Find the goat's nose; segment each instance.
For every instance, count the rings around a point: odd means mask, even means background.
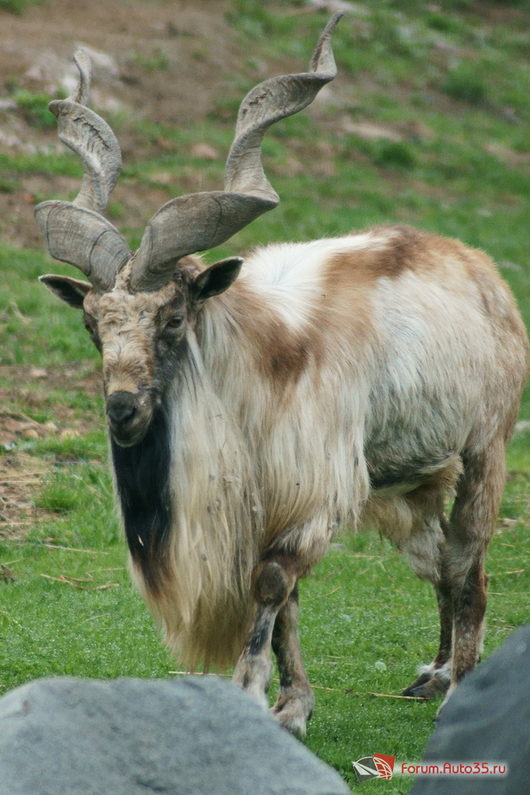
[[[133,393],[125,391],[119,391],[110,395],[107,400],[106,410],[109,420],[113,426],[125,426],[133,420],[137,412],[137,402],[136,397]]]

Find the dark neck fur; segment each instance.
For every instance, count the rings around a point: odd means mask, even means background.
[[[163,572],[171,525],[171,506],[169,484],[170,453],[167,412],[159,408],[154,416],[147,434],[139,444],[124,449],[111,440],[112,455],[128,546],[134,561],[140,566],[147,585],[153,590],[158,590]]]

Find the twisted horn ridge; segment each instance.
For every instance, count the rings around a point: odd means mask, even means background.
[[[80,48],[74,54],[74,61],[79,71],[79,84],[75,99],[57,100],[50,102],[49,109],[58,119],[58,134],[61,141],[81,157],[83,162],[84,174],[81,190],[72,204],[101,213],[105,210],[108,200],[120,174],[122,162],[119,144],[110,126],[98,115],[86,106],[89,97],[91,74],[91,62],[87,52]]]
[[[96,212],[75,206],[75,204],[61,201],[45,201],[35,207],[35,218],[47,245],[50,255],[56,259],[73,265],[81,270],[94,286],[107,291],[114,283],[118,271],[131,258],[131,252],[126,242],[115,227],[111,223]]]
[[[242,101],[238,114],[234,138],[225,166],[224,191],[203,192],[181,196],[163,205],[148,223],[139,248],[133,259],[131,285],[133,290],[155,290],[169,279],[174,267],[174,262],[185,255],[212,248],[222,243],[261,214],[275,207],[279,201],[279,197],[265,176],[261,160],[261,144],[266,130],[278,121],[300,111],[312,102],[319,90],[336,76],[336,67],[331,46],[331,35],[342,13],[333,16],[319,38],[308,72],[281,76],[264,81],[251,90]]]
[[[53,257],[76,266],[99,288],[107,289],[114,283],[118,270],[130,257],[131,253],[125,241],[113,225],[102,216],[121,170],[121,154],[118,142],[109,125],[98,115],[86,106],[89,98],[91,74],[91,63],[88,54],[80,48],[74,53],[74,60],[79,72],[79,85],[73,98],[52,101],[48,108],[58,119],[58,134],[61,141],[81,157],[84,173],[81,189],[73,202],[54,201],[40,203],[35,209],[36,220]]]

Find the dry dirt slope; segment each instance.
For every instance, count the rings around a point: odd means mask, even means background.
[[[133,0],[123,2],[60,0],[45,0],[39,5],[31,6],[20,17],[0,10],[0,153],[11,155],[50,149],[64,150],[57,140],[55,132],[30,125],[12,100],[13,87],[36,94],[55,96],[60,90],[69,92],[75,83],[75,68],[71,62],[71,53],[79,43],[90,49],[94,60],[93,104],[100,111],[123,111],[132,118],[139,116],[176,125],[203,117],[227,91],[227,80],[230,75],[244,73],[245,54],[237,51],[235,34],[226,21],[225,12],[230,4],[221,0],[196,0],[192,3],[181,0],[159,0],[155,3]],[[33,174],[20,181],[15,190],[0,193],[0,234],[3,240],[15,245],[42,247],[32,218],[33,198],[64,194],[75,187],[68,179]],[[126,131],[120,138],[125,162],[146,144],[139,138],[130,138]],[[160,197],[152,196],[154,207]]]

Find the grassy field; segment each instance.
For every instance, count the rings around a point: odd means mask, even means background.
[[[530,179],[530,76],[527,35],[530,11],[527,3],[480,4],[458,0],[440,6],[409,1],[354,5],[358,11],[342,20],[334,40],[340,76],[330,98],[308,114],[281,123],[264,146],[267,172],[283,200],[279,208],[244,230],[207,258],[224,256],[273,239],[305,239],[345,232],[371,224],[397,221],[451,235],[490,252],[513,289],[530,325],[530,288],[528,246]],[[50,675],[164,677],[179,668],[162,646],[144,606],[129,583],[121,531],[114,512],[98,378],[99,361],[76,313],[57,303],[35,280],[44,271],[72,273],[37,250],[0,243],[0,396],[4,444],[0,451],[0,478],[5,488],[0,518],[0,693],[38,676]],[[397,755],[399,762],[420,760],[439,705],[395,698],[414,677],[416,664],[431,660],[437,641],[437,614],[432,588],[416,579],[389,544],[372,535],[341,538],[301,587],[303,651],[318,702],[306,742],[311,751],[333,766],[356,788],[351,761],[375,752]],[[307,12],[303,3],[237,1],[229,4],[228,16],[241,50],[244,77],[233,75],[234,92],[198,124],[169,125],[126,114],[110,114],[115,130],[143,143],[125,161],[122,187],[108,213],[135,246],[142,230],[131,223],[126,196],[133,193],[172,197],[175,182],[189,190],[222,185],[222,162],[192,149],[196,139],[227,152],[238,100],[267,63],[267,74],[278,73],[278,64],[304,65],[327,15]],[[526,391],[517,433],[509,450],[507,487],[488,563],[490,594],[486,658],[516,628],[529,620],[530,544],[527,530],[530,519],[530,392]],[[80,175],[79,163],[66,152],[37,152],[33,154],[0,154],[0,192],[13,195],[21,181],[44,174],[66,179]],[[19,114],[29,114],[35,131],[43,129],[42,98],[13,90]],[[366,789],[408,793],[411,779],[366,784]],[[140,68],[165,71],[167,58],[135,54]],[[178,175],[170,187],[161,175],[169,173]]]

